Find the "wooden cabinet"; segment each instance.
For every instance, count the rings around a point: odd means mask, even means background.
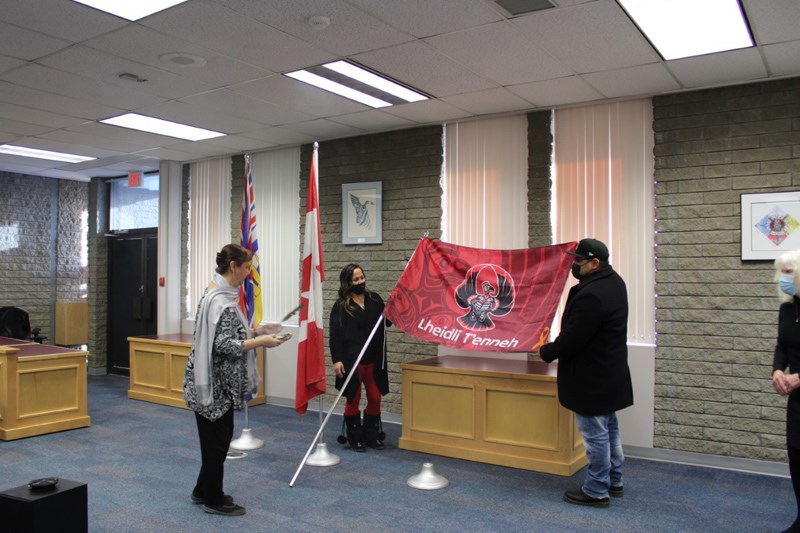
[[[399,445],[404,449],[566,476],[572,475],[586,464],[582,438],[576,426],[574,413],[562,407],[557,399],[556,366],[538,362],[463,356],[441,356],[401,365],[403,393],[402,433]]]
[[[183,382],[185,369],[192,343],[192,334],[166,334],[129,337],[130,387],[127,394],[129,398],[178,407],[186,408],[183,396]],[[262,377],[257,393],[247,405],[251,406],[264,404],[266,400],[264,389],[264,374],[263,353],[260,349],[257,357],[259,373]]]
[[[0,338],[0,440],[11,440],[60,431],[90,426],[87,402],[87,352],[52,346]]]

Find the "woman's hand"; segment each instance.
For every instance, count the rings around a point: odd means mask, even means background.
[[[783,396],[785,396],[800,384],[800,380],[797,374],[787,375],[782,370],[777,370],[773,372],[772,379],[772,384],[777,393]],[[792,381],[794,381],[794,385],[793,387]]]
[[[341,378],[344,377],[345,372],[344,365],[342,362],[336,362],[333,366],[335,374],[337,378]]]
[[[261,342],[261,346],[268,348],[273,348],[278,346],[282,344],[286,339],[279,339],[276,334],[272,333],[274,334],[261,335],[256,338]]]

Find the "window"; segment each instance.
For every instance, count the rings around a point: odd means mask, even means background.
[[[129,187],[126,177],[110,181],[110,199],[109,230],[114,231],[159,227],[159,174],[150,174],[142,177],[141,187]]]

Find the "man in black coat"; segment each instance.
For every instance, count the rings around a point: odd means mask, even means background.
[[[558,338],[540,348],[539,355],[547,363],[559,359],[557,384],[560,403],[575,413],[578,427],[582,434],[588,463],[587,476],[581,488],[564,492],[563,499],[570,503],[608,508],[610,501],[609,496],[623,496],[622,465],[624,459],[616,412],[633,404],[632,382],[627,360],[627,333],[628,303],[625,283],[608,262],[609,253],[605,244],[595,239],[582,239],[574,252],[566,252],[575,256],[571,272],[580,282],[569,291]]]

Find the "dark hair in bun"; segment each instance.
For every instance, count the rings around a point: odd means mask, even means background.
[[[231,261],[234,261],[238,267],[239,266],[252,259],[252,253],[240,245],[236,244],[228,244],[223,247],[221,251],[216,254],[216,273],[223,274],[229,270]]]

